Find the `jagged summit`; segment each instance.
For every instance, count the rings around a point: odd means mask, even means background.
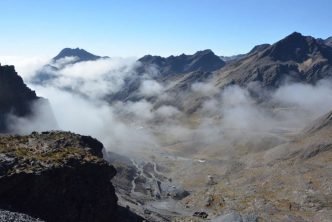
[[[93,54],[83,49],[77,48],[63,48],[65,49],[61,50],[59,54],[52,59],[54,61],[67,57],[76,57],[79,59],[75,62],[84,61],[91,61],[103,58],[107,58],[108,57],[103,57],[96,55]]]
[[[146,55],[138,60],[146,66],[153,65],[158,67],[161,74],[164,76],[179,74],[191,72],[196,71],[203,71],[210,72],[219,69],[225,65],[225,62],[220,58],[214,54],[212,50],[209,49],[205,50],[199,51],[192,55],[182,54],[178,56],[170,56],[166,58],[158,56]]]
[[[196,52],[194,55],[206,55],[210,54],[215,55],[213,51],[210,49],[204,49],[206,50],[201,50]]]
[[[294,32],[283,39],[272,45],[269,50],[266,51],[261,57],[268,56],[274,60],[281,61],[289,61],[302,62],[306,60],[313,54],[325,49],[323,49],[325,45],[318,41],[314,38],[310,36],[304,36],[300,33]]]

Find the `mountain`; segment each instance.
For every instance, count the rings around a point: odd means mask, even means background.
[[[143,71],[152,66],[156,66],[159,73],[152,78],[158,82],[167,86],[167,91],[171,99],[167,101],[167,104],[173,105],[183,111],[190,113],[195,112],[206,99],[206,95],[200,95],[191,91],[193,85],[197,83],[206,83],[220,90],[224,87],[233,84],[245,86],[252,82],[259,82],[266,89],[274,89],[287,82],[306,83],[313,84],[322,79],[332,77],[332,48],[328,46],[323,42],[310,36],[304,36],[298,32],[294,32],[283,39],[271,45],[267,44],[257,45],[248,53],[243,55],[239,58],[226,63],[219,58],[210,50],[199,51],[193,55],[189,55],[171,56],[166,58],[148,55],[138,60],[143,64]],[[121,100],[138,100],[143,98],[137,96],[137,92],[140,86],[140,78],[136,79],[128,79],[122,90],[108,97],[108,101]],[[159,101],[155,98],[146,98],[152,101],[158,107],[163,105],[165,101]],[[215,91],[216,97],[219,91]]]
[[[275,89],[287,82],[305,83],[314,84],[322,79],[332,77],[332,48],[328,46],[323,42],[310,36],[304,36],[300,33],[294,32],[283,39],[271,45],[267,44],[258,45],[240,59],[227,62],[223,67],[210,73],[201,72],[199,75],[195,72],[183,74],[176,78],[172,78],[170,86],[167,90],[173,100],[167,103],[174,105],[187,113],[192,113],[198,110],[207,98],[207,95],[198,94],[191,91],[193,84],[201,82],[217,89],[211,96],[218,97],[220,90],[229,85],[238,85],[244,87],[248,86],[251,82],[258,82],[264,89]],[[157,103],[158,107],[164,103]]]
[[[0,133],[4,133],[10,130],[8,125],[7,118],[9,114],[19,117],[28,117],[34,115],[33,105],[37,103],[43,103],[49,107],[48,100],[38,97],[35,92],[28,88],[21,78],[15,70],[14,66],[0,66]],[[54,118],[51,112],[49,114],[50,118]],[[51,108],[48,109],[51,110]]]
[[[102,158],[103,144],[97,140],[89,136],[84,136],[67,132],[55,131],[50,132],[34,133],[24,136],[0,136],[0,208],[7,210],[28,214],[29,216],[38,217],[46,221],[53,222],[63,221],[68,222],[79,221],[83,222],[92,221],[143,221],[127,209],[123,209],[117,205],[117,198],[114,187],[110,181],[116,173],[115,168]]]
[[[314,38],[310,36],[303,36],[301,33],[295,32],[290,35],[269,47],[261,56],[262,57],[268,56],[275,61],[294,61],[299,63],[303,62],[309,58],[316,56],[320,53],[323,56],[327,56],[331,60],[331,51]]]
[[[310,36],[304,36],[299,33],[295,32],[290,35],[270,46],[264,46],[264,49],[250,54],[244,58],[217,71],[217,75],[216,84],[221,87],[224,85],[231,84],[246,85],[253,81],[258,81],[265,87],[272,88],[277,87],[287,81],[300,82],[313,84],[317,82],[318,80],[332,76],[332,49],[320,41]]]
[[[110,57],[105,56],[101,56],[95,55],[83,49],[77,48],[65,48],[60,51],[58,55],[51,59],[51,60],[48,64],[44,65],[41,69],[37,71],[35,76],[29,81],[34,84],[38,84],[42,85],[46,84],[50,81],[55,79],[58,78],[57,72],[62,69],[69,65],[72,65],[76,63],[88,61],[94,61],[100,59],[106,59]]]
[[[55,62],[66,57],[74,57],[76,58],[75,62],[90,61],[98,60],[99,59],[103,58],[107,58],[109,57],[104,57],[92,54],[92,53],[86,51],[86,50],[78,48],[63,48],[65,49],[61,50],[59,54],[52,59],[53,62]]]
[[[202,50],[204,51],[199,51],[192,55],[187,55],[183,54],[178,56],[170,56],[166,58],[158,56],[147,55],[137,60],[142,65],[136,69],[139,75],[134,77],[130,76],[129,78],[125,79],[125,83],[121,90],[112,95],[107,96],[107,101],[111,102],[120,100],[121,101],[130,100],[134,101],[142,99],[142,95],[137,95],[137,92],[142,84],[140,74],[151,71],[151,67],[156,68],[158,74],[151,76],[153,79],[163,85],[174,82],[174,79],[186,77],[189,72],[193,74],[189,81],[199,81],[202,76],[207,77],[206,73],[211,73],[213,71],[219,69],[225,65],[225,62],[223,61],[210,50]],[[145,99],[151,100],[156,99],[152,96]],[[205,73],[204,75],[197,75],[200,73]],[[199,79],[195,78],[199,76]]]
[[[138,60],[140,62],[145,66],[150,66],[152,65],[157,67],[159,72],[161,76],[165,77],[166,76],[172,76],[195,71],[199,71],[210,72],[219,69],[225,65],[225,62],[217,56],[210,50],[202,50],[204,51],[199,51],[192,55],[188,55],[182,54],[178,56],[170,56],[166,58],[158,56],[147,55],[143,57]]]

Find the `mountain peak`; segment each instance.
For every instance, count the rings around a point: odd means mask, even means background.
[[[53,61],[58,61],[56,60],[62,59],[66,57],[76,57],[79,59],[75,62],[96,60],[102,58],[104,58],[105,57],[98,56],[86,51],[86,50],[78,48],[63,48],[58,55],[53,58]]]
[[[316,41],[316,39],[310,36],[303,36],[301,33],[295,32],[294,32],[283,39],[274,44],[267,50],[266,50],[262,56],[268,56],[274,60],[285,61],[289,61],[302,62],[304,61],[309,57],[307,56],[317,50],[318,46],[320,43]]]
[[[210,54],[215,55],[213,51],[210,49],[206,49],[204,50],[198,51],[193,55],[205,55]]]
[[[292,33],[285,38],[303,38],[304,36],[300,33],[295,31],[295,32]]]

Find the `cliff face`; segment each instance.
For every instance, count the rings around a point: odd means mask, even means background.
[[[116,212],[117,208],[117,198],[115,194],[114,188],[110,181],[117,171],[102,158],[102,151],[103,145],[98,141],[90,137],[70,133],[60,132],[45,132],[41,134],[36,133],[26,136],[10,136],[0,137],[0,207],[7,210],[25,213],[31,216],[40,218],[47,221],[79,221],[83,222],[88,221],[116,221],[119,216]]]
[[[33,114],[32,106],[35,102],[48,103],[45,99],[36,96],[36,93],[27,87],[24,83],[22,79],[16,72],[14,66],[0,66],[0,134],[8,131],[7,119],[7,115],[10,114],[14,115],[18,117],[27,117]],[[49,117],[54,118],[51,112]]]

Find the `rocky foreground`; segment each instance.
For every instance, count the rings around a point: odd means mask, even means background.
[[[130,213],[129,210],[118,207],[114,188],[110,180],[116,174],[116,170],[102,158],[103,144],[91,137],[65,132],[45,132],[41,133],[33,133],[27,136],[0,136],[0,208],[5,210],[0,212],[0,219],[7,218],[2,221],[40,221],[29,218],[25,220],[22,214],[12,213],[18,212],[47,221],[96,221],[100,222],[107,221],[140,221],[141,219]]]

